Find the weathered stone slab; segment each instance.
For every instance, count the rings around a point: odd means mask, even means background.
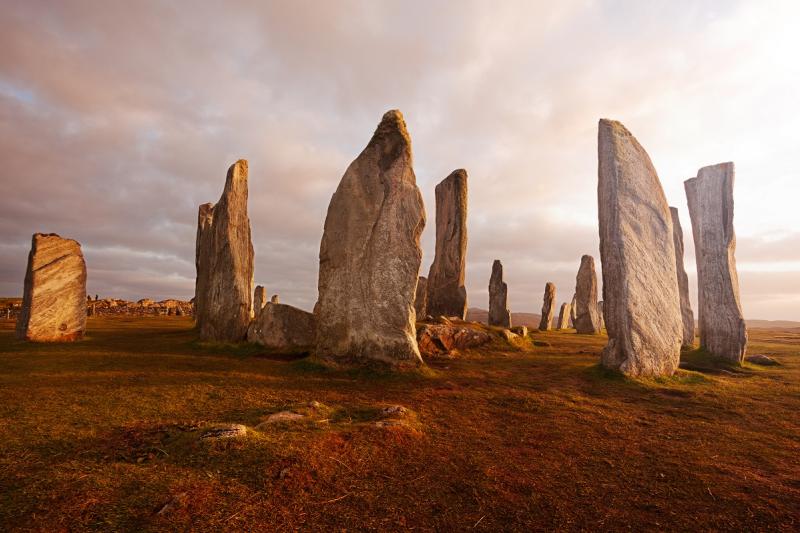
[[[551,282],[547,282],[545,288],[543,298],[543,307],[542,307],[540,324],[538,329],[542,331],[552,330],[552,324],[555,312],[556,298],[556,286]]]
[[[465,170],[457,169],[435,187],[436,203],[436,244],[434,260],[429,271],[427,293],[427,312],[434,316],[456,316],[463,320],[467,309],[467,295],[465,285],[465,275],[467,236],[467,174]]]
[[[420,236],[425,224],[425,211],[412,166],[411,141],[400,111],[389,111],[384,116],[368,145],[347,169],[329,205],[320,250],[318,317],[317,356],[340,363],[379,361],[396,366],[417,366],[422,362],[416,340],[414,303],[421,259]]]
[[[87,321],[86,268],[80,245],[77,241],[63,238],[55,234],[44,234],[38,233],[33,235],[24,282],[23,303],[16,325],[16,336],[20,339],[39,342],[63,342],[79,340],[83,337]]]
[[[503,280],[503,267],[500,260],[495,260],[493,264],[489,285],[489,302],[488,323],[492,326],[500,326],[506,328],[511,328],[511,315],[507,305],[508,290],[507,285]]]
[[[583,255],[576,279],[575,302],[575,314],[574,325],[577,333],[584,334],[596,334],[600,333],[600,321],[597,312],[597,305],[598,287],[593,256]]]
[[[568,329],[570,320],[571,309],[571,305],[565,302],[561,305],[559,314],[558,319],[558,329]]]
[[[605,324],[610,339],[601,356],[602,365],[633,376],[660,376],[673,374],[679,364],[682,329],[671,216],[658,176],[645,150],[621,123],[604,119],[600,121],[598,139],[599,175],[598,198]]]
[[[735,172],[733,162],[700,168],[696,178],[686,180],[685,185],[693,231],[698,274],[698,314],[701,346],[717,357],[740,364],[745,357],[748,337],[740,302],[738,277],[735,258],[736,239],[733,224],[734,203],[733,198],[733,189]]]
[[[249,323],[253,315],[254,271],[254,254],[247,211],[248,187],[248,165],[246,160],[239,160],[229,168],[224,189],[219,202],[210,209],[208,203],[200,207],[198,225],[196,259],[197,275],[195,300],[197,325],[201,339],[205,340],[239,342],[245,340]]]
[[[673,225],[673,239],[675,251],[676,263],[676,269],[680,302],[683,332],[682,339],[682,346],[688,348],[693,347],[695,332],[695,326],[694,315],[691,306],[689,291],[689,282],[684,263],[684,245],[683,232],[677,208],[670,207],[670,212]]]
[[[476,347],[491,341],[491,335],[481,330],[466,326],[444,325],[432,325],[426,324],[419,329],[417,335],[419,349],[423,355],[428,356],[446,355],[451,356],[457,351]]]
[[[415,304],[416,320],[424,320],[427,315],[427,278],[419,275],[417,286],[415,293]]]
[[[268,303],[261,310],[251,324],[247,336],[248,342],[256,343],[275,351],[283,351],[287,353],[303,353],[312,351],[316,336],[316,320],[315,315],[289,305],[277,303]]]

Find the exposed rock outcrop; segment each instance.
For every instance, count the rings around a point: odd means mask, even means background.
[[[200,207],[198,223],[196,258],[197,274],[195,299],[197,324],[201,340],[238,342],[244,340],[253,314],[254,272],[254,254],[247,211],[248,187],[248,165],[246,160],[239,160],[229,168],[224,189],[220,199],[216,205],[205,204]]]
[[[547,282],[545,288],[543,298],[543,304],[540,324],[538,329],[542,331],[552,330],[552,324],[555,312],[556,298],[556,286],[551,282]]]
[[[683,232],[677,208],[670,207],[671,218],[673,225],[673,239],[675,251],[676,263],[676,269],[682,321],[682,346],[688,348],[693,347],[695,332],[695,323],[689,295],[689,283],[688,276],[685,270],[684,261],[684,243]]]
[[[633,376],[660,376],[673,374],[679,364],[682,329],[671,216],[659,179],[648,155],[631,133],[618,121],[600,120],[598,138],[599,176],[598,193],[601,259],[602,263],[604,312],[609,341],[601,356],[602,365]]]
[[[576,279],[575,300],[575,312],[574,325],[577,333],[584,334],[595,334],[600,333],[600,322],[597,309],[598,286],[593,256],[583,255]]]
[[[22,307],[16,323],[16,336],[20,339],[39,342],[63,342],[79,340],[83,337],[87,321],[86,268],[80,245],[77,241],[63,238],[55,234],[44,234],[38,233],[33,235],[25,277]]]
[[[389,111],[384,116],[368,145],[347,169],[329,205],[320,249],[319,298],[316,310],[318,321],[317,356],[344,364],[373,360],[396,366],[416,366],[422,363],[416,339],[414,301],[421,259],[420,236],[425,224],[424,207],[412,166],[411,141],[400,111]]]
[[[467,236],[467,174],[465,170],[457,169],[436,186],[436,241],[435,256],[429,272],[427,287],[427,312],[434,316],[454,316],[464,320],[467,308],[467,295],[465,285],[465,275]]]
[[[733,162],[700,168],[696,178],[686,180],[685,185],[693,231],[698,275],[698,309],[700,345],[714,355],[728,361],[740,364],[745,357],[748,337],[740,303],[738,277],[735,258],[736,241],[733,223],[734,202],[733,198],[734,172]]]
[[[508,289],[506,284],[503,280],[503,267],[500,260],[495,260],[493,264],[489,285],[489,300],[488,323],[492,326],[500,326],[506,328],[511,328],[511,316],[507,304]]]

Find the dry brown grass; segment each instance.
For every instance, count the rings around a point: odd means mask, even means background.
[[[741,373],[683,371],[669,379],[633,381],[601,370],[596,364],[605,338],[563,333],[533,334],[538,345],[512,348],[498,344],[455,360],[431,362],[432,372],[394,376],[375,372],[333,371],[309,361],[260,356],[255,348],[198,345],[188,318],[90,319],[88,339],[69,345],[32,345],[13,340],[11,322],[0,322],[0,530],[99,530],[156,531],[340,529],[505,530],[575,529],[608,530],[798,530],[800,522],[800,333],[753,331],[750,352],[775,356],[783,366],[766,368],[746,366]],[[298,423],[275,424],[235,442],[200,442],[198,428],[214,422],[238,422],[253,428],[271,413],[315,401],[326,404],[319,417]],[[412,423],[377,427],[381,407],[396,403],[412,409]],[[170,501],[170,510],[157,514]]]

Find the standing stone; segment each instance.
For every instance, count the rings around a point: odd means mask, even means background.
[[[551,282],[547,282],[545,287],[543,299],[543,304],[540,323],[539,330],[543,331],[552,330],[552,324],[555,312],[556,298],[556,286]]]
[[[239,160],[229,168],[224,189],[217,205],[205,204],[199,207],[196,258],[197,274],[195,302],[197,325],[202,340],[237,342],[245,340],[248,326],[253,314],[254,272],[254,254],[247,211],[248,187],[248,165],[246,160]]]
[[[679,364],[682,329],[671,216],[660,181],[648,155],[634,137],[621,123],[604,119],[599,122],[598,147],[598,190],[600,247],[603,275],[604,314],[609,340],[601,356],[602,365],[633,376],[660,376],[673,374]]]
[[[561,306],[558,319],[558,329],[568,329],[570,320],[571,309],[571,305],[565,302]]]
[[[682,341],[682,346],[688,348],[693,347],[695,332],[694,316],[691,306],[689,294],[689,283],[684,264],[684,244],[682,227],[680,222],[678,210],[674,207],[670,207],[670,212],[673,225],[673,238],[676,260],[676,268],[680,302],[683,332]]]
[[[713,355],[739,365],[745,357],[748,337],[740,302],[738,277],[735,259],[736,240],[733,224],[733,189],[735,172],[733,162],[700,168],[696,178],[686,180],[685,185],[693,231],[698,275],[699,325],[701,346]]]
[[[278,294],[274,294],[270,299],[270,303],[273,304],[278,304],[280,303],[280,299]]]
[[[86,267],[80,245],[77,241],[63,238],[55,234],[38,234],[33,234],[24,283],[23,303],[16,325],[16,336],[20,339],[41,342],[59,342],[80,340],[85,332],[87,316],[86,293]]]
[[[598,301],[597,306],[597,311],[599,320],[600,330],[605,329],[604,312],[604,305],[603,301]]]
[[[507,298],[508,290],[507,285],[503,280],[503,267],[500,260],[495,260],[493,264],[489,285],[489,302],[488,323],[492,326],[498,326],[507,328],[511,328],[511,319],[510,312],[507,306]]]
[[[427,278],[423,276],[419,276],[415,296],[415,309],[417,320],[424,320],[427,315]]]
[[[425,224],[424,206],[412,166],[411,142],[402,114],[394,109],[384,115],[368,145],[347,169],[329,205],[320,250],[319,299],[315,308],[317,319],[317,355],[322,358],[344,363],[379,361],[395,366],[416,366],[422,363],[416,339],[414,302],[421,259],[420,236]]]
[[[576,314],[576,308],[577,310],[576,300],[577,296],[576,293],[573,293],[573,297],[571,301],[570,308],[570,323],[573,328],[575,324]]]
[[[578,334],[596,334],[600,333],[600,321],[597,312],[597,299],[598,293],[597,280],[593,257],[588,255],[583,255],[576,280],[574,322],[574,326]]]
[[[436,242],[435,255],[428,277],[427,313],[432,315],[465,318],[467,307],[467,295],[465,285],[465,273],[467,238],[466,224],[467,220],[467,174],[464,169],[457,169],[435,187],[436,205]]]
[[[269,349],[285,353],[306,353],[312,350],[315,341],[316,319],[314,314],[288,305],[277,303],[271,303],[260,310],[250,325],[247,336],[247,341],[263,345]]]
[[[255,317],[257,317],[259,312],[263,309],[267,302],[266,297],[266,292],[264,287],[260,285],[255,287],[253,303],[254,313]]]

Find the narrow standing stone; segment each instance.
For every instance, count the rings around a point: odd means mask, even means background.
[[[507,306],[507,300],[508,290],[507,285],[503,280],[503,267],[500,260],[495,260],[493,264],[491,277],[489,284],[489,306],[488,321],[490,326],[499,326],[507,328],[511,328],[511,319],[510,312]]]
[[[600,330],[605,329],[604,312],[604,306],[603,301],[598,301],[597,306],[597,310],[599,321]]]
[[[598,137],[598,195],[600,244],[603,278],[604,314],[609,340],[601,356],[602,365],[633,376],[656,376],[671,375],[678,368],[682,333],[671,216],[659,179],[648,155],[629,131],[618,121],[600,120]]]
[[[571,305],[565,302],[561,306],[558,319],[558,329],[562,330],[569,328],[570,317],[571,311]]]
[[[694,343],[695,329],[694,317],[690,302],[688,277],[684,265],[684,242],[682,229],[677,208],[670,207],[670,212],[673,225],[673,237],[676,260],[676,268],[680,302],[683,332],[682,341],[682,346],[686,348],[692,348]]]
[[[427,278],[419,275],[417,286],[415,293],[415,304],[416,320],[424,320],[427,315]]]
[[[543,298],[543,307],[542,307],[540,324],[538,329],[542,331],[552,330],[552,324],[555,312],[556,298],[556,286],[551,282],[547,282],[545,288]]]
[[[87,314],[86,295],[86,267],[80,245],[77,241],[63,238],[55,234],[38,234],[33,234],[24,283],[23,303],[16,325],[16,336],[20,339],[41,342],[62,342],[79,340],[83,337],[86,327]]]
[[[416,339],[414,301],[421,259],[420,236],[425,224],[424,207],[413,170],[411,143],[402,114],[395,110],[386,113],[366,148],[348,167],[329,205],[320,249],[319,300],[315,309],[317,317],[317,356],[342,363],[358,363],[380,361],[395,366],[416,366],[422,363]]]
[[[235,342],[244,341],[253,314],[254,274],[254,255],[247,212],[248,184],[248,165],[246,160],[239,160],[229,168],[224,189],[219,202],[209,208],[209,203],[200,207],[198,226],[196,259],[197,269],[196,293],[195,298],[197,323],[201,339],[206,340]]]
[[[686,180],[685,185],[694,237],[698,275],[699,325],[701,346],[713,355],[739,365],[745,357],[748,337],[740,302],[738,277],[735,259],[736,242],[733,221],[734,204],[733,189],[735,172],[733,162],[700,168],[696,178]]]
[[[467,238],[467,174],[465,170],[457,169],[436,186],[436,244],[435,255],[428,277],[427,312],[434,316],[443,316],[465,318],[467,307],[467,295],[465,285],[465,273]]]
[[[600,333],[600,323],[597,311],[597,301],[598,293],[597,280],[593,257],[588,255],[583,255],[578,273],[576,277],[575,304],[575,314],[574,325],[578,334],[596,334]]]
[[[259,285],[255,288],[253,304],[254,312],[255,316],[258,316],[258,313],[263,309],[267,302],[266,298],[266,294],[265,287]]]

